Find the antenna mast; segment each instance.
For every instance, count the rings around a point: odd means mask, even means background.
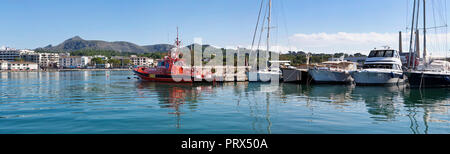
[[[179,31],[177,26],[177,32],[176,45],[178,49],[180,45],[179,36]]]

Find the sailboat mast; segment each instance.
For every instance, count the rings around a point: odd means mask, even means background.
[[[409,52],[408,61],[407,59],[408,63],[408,68],[412,67],[411,66],[410,63],[411,65],[412,57],[412,47],[413,41],[412,43],[413,39],[414,28],[415,14],[416,4],[416,0],[414,0],[412,20],[410,37],[410,41]]]
[[[269,4],[267,5],[269,5],[268,12],[269,10],[268,15],[268,21],[267,36],[267,51],[270,52],[270,39],[269,41],[270,37],[270,30],[271,26],[270,28],[271,24],[270,26],[271,20],[271,10],[272,0],[269,0]]]
[[[423,49],[424,47],[423,52],[423,59],[425,66],[427,63],[427,59],[426,54],[427,56],[426,43],[426,5],[425,0],[423,0],[424,6],[423,14],[423,18],[424,34],[424,40]]]

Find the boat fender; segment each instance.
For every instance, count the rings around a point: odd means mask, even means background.
[[[446,76],[444,77],[447,82],[450,82],[450,76]]]
[[[396,77],[394,76],[396,75],[392,72],[390,73],[392,78]]]

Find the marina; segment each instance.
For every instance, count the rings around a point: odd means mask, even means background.
[[[25,11],[3,17],[10,23],[4,25],[28,25],[17,21],[40,21],[32,31],[23,26],[0,28],[5,36],[15,36],[1,41],[14,46],[0,46],[0,134],[450,134],[450,59],[448,55],[447,1],[408,0],[405,7],[397,1],[357,1],[343,5],[334,1],[323,2],[278,0],[192,2],[180,1],[140,1],[125,5],[120,2],[111,2],[88,5],[71,2],[24,2],[36,8],[42,8],[54,14],[52,18],[37,16],[42,14],[39,9],[32,10],[33,14]],[[184,147],[197,147],[197,141],[211,150],[216,142],[209,142],[189,137]],[[5,9],[25,10],[12,0]],[[406,11],[406,25],[401,17]],[[62,43],[52,45],[56,39]],[[82,10],[93,6],[105,6]],[[58,19],[57,23],[46,19]],[[379,11],[373,8],[384,8]]]
[[[360,134],[406,134],[449,133],[449,117],[450,89],[444,88],[411,89],[400,86],[370,86],[338,85],[307,85],[291,83],[282,83],[278,86],[257,82],[230,82],[221,84],[191,83],[167,83],[145,82],[135,79],[125,79],[134,75],[131,71],[74,71],[70,72],[0,72],[1,107],[0,120],[0,133],[68,133],[72,134],[85,133],[115,133],[198,134],[222,133],[245,134],[335,134]]]

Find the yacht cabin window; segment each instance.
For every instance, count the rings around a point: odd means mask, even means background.
[[[401,67],[399,65],[395,64],[367,64],[362,67],[365,69],[390,69],[401,70]]]
[[[374,50],[370,52],[369,57],[369,58],[374,57],[398,57],[398,53],[393,50]]]

